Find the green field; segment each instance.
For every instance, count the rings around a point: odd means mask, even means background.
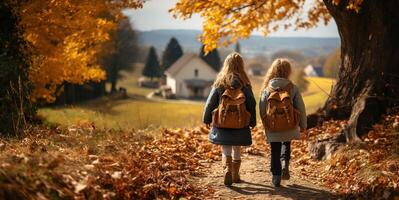
[[[203,102],[175,101],[155,101],[146,99],[145,96],[153,90],[151,89],[137,87],[137,80],[139,76],[138,72],[142,66],[138,66],[137,72],[125,73],[125,79],[120,81],[119,85],[126,88],[131,98],[120,100],[114,100],[107,97],[85,102],[74,106],[66,106],[43,108],[39,110],[39,114],[46,117],[47,122],[60,124],[67,126],[81,122],[94,122],[98,128],[132,129],[168,127],[190,127],[201,123],[201,117],[203,110]],[[322,105],[328,96],[324,91],[329,92],[333,83],[333,79],[311,77],[313,78],[307,78],[310,82],[308,91],[304,93],[304,99],[307,109],[307,113],[311,113],[317,110]],[[258,101],[262,82],[262,77],[251,77],[251,79],[256,100]]]

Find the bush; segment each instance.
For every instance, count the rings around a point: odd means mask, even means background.
[[[340,60],[340,49],[337,48],[337,49],[332,52],[332,53],[328,55],[323,66],[323,72],[326,77],[335,78],[336,78],[339,71]]]
[[[292,79],[293,81],[296,85],[299,88],[300,92],[305,92],[308,88],[309,82],[310,81],[306,80],[304,71],[302,70],[304,69],[298,69],[293,71]]]

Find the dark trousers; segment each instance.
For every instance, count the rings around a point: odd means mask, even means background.
[[[271,142],[271,171],[273,175],[281,175],[282,170],[282,166],[281,161],[286,161],[287,163],[290,159],[291,153],[291,143],[290,141],[288,142]]]

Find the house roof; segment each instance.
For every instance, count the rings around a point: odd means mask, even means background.
[[[189,53],[191,54],[185,54],[182,56],[165,71],[165,75],[169,76],[173,76],[177,74],[183,67],[193,59],[195,59],[197,58],[207,66],[214,71],[215,70],[211,67],[197,55],[195,54]]]

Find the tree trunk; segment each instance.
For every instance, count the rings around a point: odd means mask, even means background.
[[[324,119],[349,119],[348,123],[348,127],[344,130],[347,141],[357,140],[361,135],[367,133],[373,123],[377,122],[380,118],[382,114],[386,113],[388,109],[398,105],[399,95],[399,13],[397,9],[399,8],[399,1],[395,0],[368,0],[363,2],[358,13],[346,8],[348,0],[342,0],[338,6],[332,4],[332,0],[324,0],[328,10],[334,19],[337,25],[341,40],[341,63],[338,80],[332,91],[331,95],[321,110]]]
[[[110,73],[108,78],[109,78],[111,85],[111,89],[110,93],[112,94],[117,92],[116,86],[117,86],[118,71],[116,66],[115,63],[113,63],[111,69],[109,73]]]
[[[111,94],[117,92],[116,86],[117,84],[117,80],[116,79],[112,79],[111,82]]]

